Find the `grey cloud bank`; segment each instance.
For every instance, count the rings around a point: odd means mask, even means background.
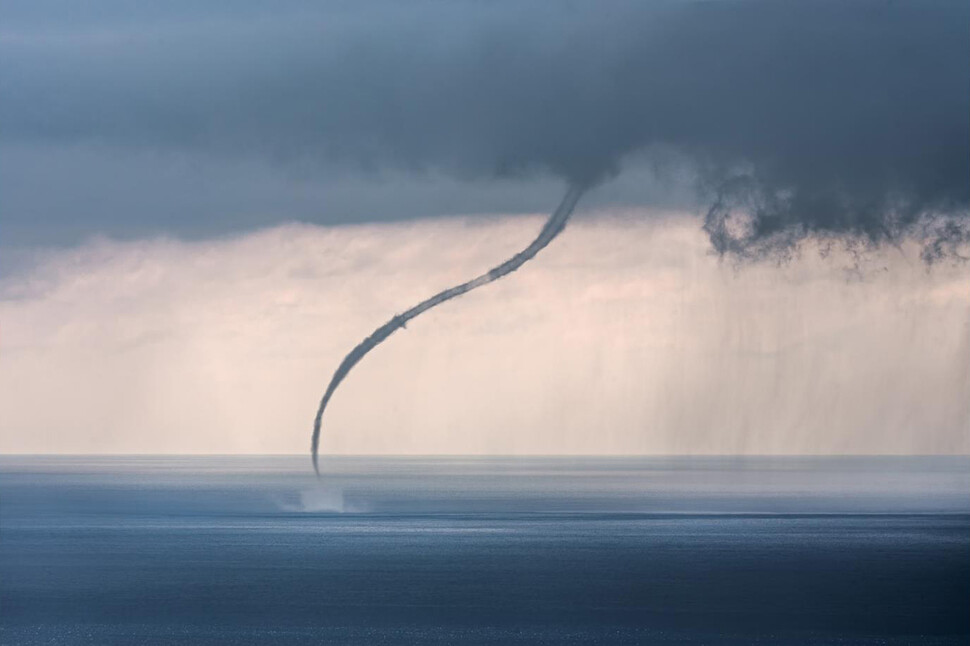
[[[788,248],[806,236],[849,236],[864,242],[895,241],[909,234],[923,240],[930,259],[967,241],[970,182],[969,4],[963,2],[723,2],[485,3],[394,3],[172,4],[152,8],[130,3],[7,3],[0,45],[0,145],[13,154],[4,165],[17,166],[18,156],[72,147],[87,150],[107,166],[115,155],[177,155],[189,166],[266,163],[331,187],[391,172],[403,177],[448,177],[451,184],[481,191],[482,182],[505,178],[547,184],[551,177],[586,183],[609,179],[631,167],[657,183],[689,175],[695,194],[711,202],[704,224],[716,249],[743,255]],[[92,192],[79,232],[156,231],[161,217],[175,234],[196,227],[195,218],[223,217],[211,230],[252,227],[251,219],[231,215],[242,207],[213,205],[210,215],[163,215],[184,208],[184,201],[168,194],[197,191],[190,179],[176,180],[139,207],[139,191],[94,177],[103,189]],[[70,219],[70,200],[33,213],[13,186],[15,211],[4,210],[13,232],[26,238],[43,227],[26,221]],[[639,202],[671,200],[663,191],[626,192]],[[131,205],[122,217],[110,214],[115,192]],[[34,177],[55,191],[62,178],[43,176],[41,163]],[[384,209],[393,213],[398,206],[391,186]],[[313,209],[305,205],[294,213],[302,218]],[[401,216],[414,215],[414,207],[402,206]],[[358,211],[346,219],[373,218]],[[531,194],[526,209],[540,206]]]

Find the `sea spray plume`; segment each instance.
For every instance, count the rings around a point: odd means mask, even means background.
[[[559,206],[554,210],[537,236],[528,246],[504,262],[478,277],[443,291],[425,300],[401,314],[396,315],[369,335],[348,353],[334,373],[322,398],[315,417],[311,446],[313,466],[318,478],[320,474],[318,456],[323,414],[336,389],[354,366],[368,353],[409,321],[426,311],[451,299],[496,280],[516,270],[532,258],[552,241],[563,229],[585,188],[585,184],[573,183],[568,188]]]

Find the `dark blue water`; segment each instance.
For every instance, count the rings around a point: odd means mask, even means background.
[[[4,644],[487,644],[970,644],[970,458],[793,458],[481,459],[349,458],[324,460],[325,482],[317,485],[305,457],[0,458],[0,641]]]

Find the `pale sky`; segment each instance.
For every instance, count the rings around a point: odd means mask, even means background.
[[[425,314],[366,357],[337,392],[326,418],[323,453],[639,454],[644,453],[970,453],[970,282],[965,264],[923,265],[914,246],[874,251],[860,261],[836,252],[823,259],[811,247],[790,263],[731,263],[714,255],[695,218],[657,213],[584,211],[559,239],[519,272]],[[313,413],[326,382],[342,356],[377,325],[437,290],[475,275],[522,246],[539,229],[543,215],[451,218],[337,227],[286,225],[208,241],[187,242],[161,238],[124,242],[103,239],[35,255],[33,267],[0,281],[0,452],[161,453],[301,453],[307,450]]]

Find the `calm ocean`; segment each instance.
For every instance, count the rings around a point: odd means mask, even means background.
[[[0,456],[0,643],[18,644],[970,644],[970,458],[324,458],[324,481],[314,479],[308,457],[50,457]]]

